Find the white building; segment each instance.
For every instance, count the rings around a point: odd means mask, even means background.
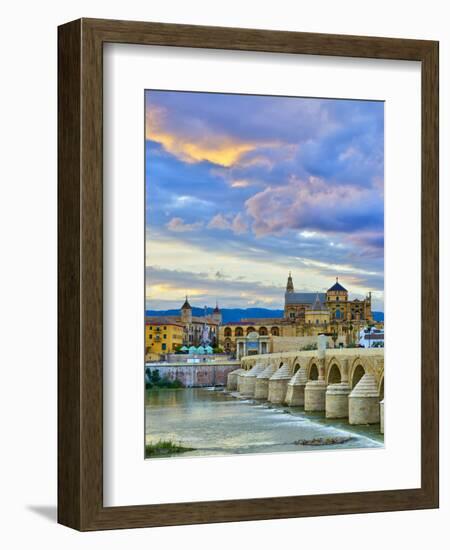
[[[360,330],[359,335],[359,343],[361,347],[367,348],[380,347],[384,347],[384,330],[373,327],[369,328],[367,327]]]

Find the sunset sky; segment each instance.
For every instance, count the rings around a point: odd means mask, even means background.
[[[384,259],[384,104],[380,102],[157,91],[146,91],[146,286],[147,310],[180,307],[187,293],[192,306],[214,306],[217,299],[221,307],[252,307],[283,308],[287,273],[291,270],[296,291],[324,291],[334,283],[336,275],[354,299],[372,290],[374,310],[383,311]]]

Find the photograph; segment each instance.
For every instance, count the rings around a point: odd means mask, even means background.
[[[145,90],[145,458],[159,458],[333,450],[355,448],[378,448],[384,446],[384,101],[231,94],[161,90]]]

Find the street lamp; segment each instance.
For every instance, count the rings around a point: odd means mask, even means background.
[[[337,332],[337,323],[334,321],[332,324],[332,338],[334,346],[335,349],[336,347],[336,343],[338,335]]]

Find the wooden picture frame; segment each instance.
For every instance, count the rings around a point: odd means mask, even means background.
[[[438,43],[433,41],[349,36],[90,19],[82,19],[60,26],[58,34],[58,233],[58,303],[58,522],[81,531],[91,530],[237,521],[434,508],[438,506],[438,220]],[[103,325],[102,194],[102,46],[107,42],[282,53],[419,61],[422,68],[422,314],[421,487],[416,489],[220,501],[111,507],[103,507],[103,470],[102,329]]]

